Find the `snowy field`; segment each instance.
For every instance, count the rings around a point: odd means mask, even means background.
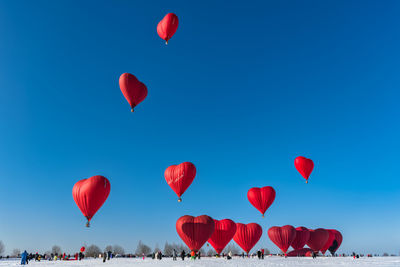
[[[172,261],[172,259],[155,260],[149,259],[144,260],[140,259],[113,259],[104,263],[99,259],[91,259],[80,261],[73,261],[69,262],[65,261],[49,262],[50,261],[33,262],[35,261],[30,262],[28,266],[104,266],[118,266],[122,267],[129,266],[193,266],[206,267],[229,266],[243,266],[247,267],[266,266],[318,266],[331,267],[338,266],[342,267],[349,266],[376,266],[389,267],[400,266],[400,257],[378,257],[354,259],[350,257],[342,258],[319,258],[315,259],[309,258],[290,258],[268,257],[263,260],[253,259],[243,259],[235,258],[231,260],[211,258],[204,258],[195,261],[185,260]],[[0,266],[20,266],[20,262],[15,260],[0,260]]]

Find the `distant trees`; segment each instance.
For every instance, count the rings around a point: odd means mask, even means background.
[[[11,256],[14,257],[19,257],[21,253],[20,249],[13,249],[12,254]]]
[[[385,252],[386,253],[383,253],[384,258],[385,257],[389,256],[389,254]]]
[[[136,255],[141,256],[142,254],[147,255],[151,253],[151,248],[143,243],[142,241],[139,241],[135,252]]]
[[[124,255],[125,253],[124,248],[122,246],[118,245],[114,245],[112,248],[114,249],[112,250],[115,255]]]
[[[55,244],[52,248],[51,253],[53,253],[55,255],[59,255],[61,254],[61,250],[60,246],[56,245]]]
[[[160,251],[162,250],[160,249],[158,244],[157,242],[153,251],[155,253],[159,252]]]
[[[171,257],[174,249],[176,250],[177,254],[180,254],[184,249],[187,252],[189,252],[189,249],[185,246],[181,244],[177,244],[173,243],[171,244],[167,242],[166,242],[164,246],[163,254],[166,256]]]
[[[240,250],[237,246],[232,243],[230,243],[230,245],[229,243],[227,247],[225,247],[225,250],[224,248],[223,253],[228,254],[226,253],[230,253],[228,252],[231,251],[233,255],[237,255],[240,254]]]
[[[113,249],[113,246],[111,245],[109,245],[105,247],[105,250],[106,252],[111,251],[112,253]]]
[[[86,250],[86,256],[89,257],[94,257],[94,258],[98,257],[100,253],[102,253],[99,247],[95,245],[90,245]]]
[[[215,250],[212,248],[210,248],[207,252],[207,256],[211,256],[209,257],[213,256],[217,254]]]
[[[0,255],[2,255],[4,253],[5,249],[4,243],[0,240]]]

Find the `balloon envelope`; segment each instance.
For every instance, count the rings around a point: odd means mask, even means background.
[[[210,238],[214,231],[215,225],[214,221],[210,216],[204,215],[196,217],[186,215],[179,218],[176,223],[176,228],[177,232],[180,237],[189,248],[193,251],[199,251],[206,241]]]
[[[237,223],[237,227],[236,232],[233,239],[247,254],[254,247],[261,237],[262,233],[262,227],[259,225],[255,223],[251,223],[247,224]]]
[[[329,236],[329,237],[327,241],[326,241],[324,245],[321,249],[322,254],[326,254],[325,253],[329,248],[330,247],[332,246],[333,242],[335,239],[335,234],[332,232],[328,230],[327,229]]]
[[[294,163],[297,170],[303,177],[308,182],[309,177],[314,168],[314,164],[312,160],[301,156],[300,156],[295,159]]]
[[[169,39],[174,35],[177,30],[179,22],[178,17],[173,13],[169,13],[158,23],[157,27],[157,31],[158,35],[168,43]]]
[[[196,168],[194,164],[190,162],[185,162],[178,165],[172,165],[167,168],[164,173],[165,179],[169,186],[172,188],[179,198],[179,201],[182,195],[192,183],[195,177],[196,173]]]
[[[271,206],[274,201],[276,194],[275,190],[270,186],[266,186],[266,187],[259,188],[255,187],[250,189],[247,194],[248,199],[251,204],[258,210],[260,211],[263,216],[268,208]]]
[[[147,97],[148,92],[147,88],[144,83],[140,82],[135,76],[129,73],[124,73],[120,76],[119,81],[119,83],[121,91],[131,107],[131,111],[133,112],[135,107]]]
[[[333,256],[337,250],[340,246],[342,242],[343,238],[341,233],[338,231],[334,229],[329,229],[328,231],[333,233],[335,237],[335,238],[332,243],[331,247],[329,247],[329,250]]]
[[[214,220],[215,226],[214,232],[208,241],[218,254],[220,254],[228,243],[231,241],[236,232],[236,223],[229,219],[219,220]]]
[[[290,257],[308,257],[312,256],[312,252],[314,251],[308,248],[301,248],[303,249],[294,250],[287,253],[287,256]]]
[[[294,249],[294,250],[298,250],[303,248],[309,239],[310,235],[309,230],[305,227],[297,227],[296,230],[296,236],[291,245]]]
[[[86,179],[80,180],[74,185],[72,193],[75,202],[83,214],[87,219],[89,223],[91,219],[104,203],[108,197],[110,192],[110,182],[103,176],[97,175]]]
[[[307,240],[307,244],[313,251],[317,252],[321,250],[327,241],[329,237],[329,234],[327,230],[325,229],[319,228],[315,230],[309,230],[310,234],[310,237],[308,241]]]
[[[282,251],[282,252],[286,254],[286,253],[296,236],[296,230],[293,226],[289,225],[284,226],[280,227],[275,226],[270,228],[268,231],[268,235],[272,242],[279,247]]]

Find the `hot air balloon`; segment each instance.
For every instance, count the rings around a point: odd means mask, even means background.
[[[176,223],[176,228],[177,232],[180,237],[189,248],[193,251],[199,251],[206,241],[210,238],[214,231],[215,225],[214,221],[210,216],[204,215],[196,217],[186,215],[179,218]]]
[[[324,245],[321,249],[322,254],[326,254],[324,253],[332,246],[333,242],[335,239],[335,234],[332,232],[328,230],[327,229],[329,236],[329,237],[327,241],[326,241]]]
[[[271,206],[274,201],[275,197],[276,194],[274,189],[270,186],[266,186],[266,187],[259,188],[255,187],[250,189],[247,194],[248,199],[251,204],[258,210],[261,212],[263,218],[267,209]]]
[[[236,243],[248,254],[250,250],[254,247],[261,237],[262,235],[262,227],[259,225],[255,223],[251,223],[247,224],[237,223],[237,227],[236,232],[233,238]]]
[[[174,13],[169,13],[158,23],[157,28],[157,32],[160,37],[166,41],[166,44],[168,44],[169,39],[174,35],[177,30],[178,26],[179,23],[178,18]]]
[[[328,231],[333,233],[335,237],[333,241],[331,246],[329,247],[329,251],[330,251],[333,256],[337,250],[340,246],[342,242],[343,238],[341,233],[338,231],[334,229],[329,229]]]
[[[72,192],[74,200],[81,211],[86,218],[87,222],[86,226],[89,227],[90,221],[95,214],[100,208],[104,203],[108,197],[110,192],[110,183],[107,178],[97,175],[92,177],[78,181],[74,186]]]
[[[285,255],[287,251],[296,236],[296,230],[293,226],[289,225],[284,225],[286,226],[279,227],[275,226],[270,228],[268,231],[268,235],[272,242],[279,247]]]
[[[119,80],[119,84],[121,91],[131,107],[131,111],[134,112],[134,108],[141,102],[146,98],[148,91],[146,85],[138,80],[135,76],[129,73],[124,73],[120,76]]]
[[[312,256],[313,250],[312,250],[308,248],[301,248],[303,249],[299,249],[288,252],[287,255],[289,257],[301,257],[299,256],[304,257],[308,257]]]
[[[179,198],[178,197],[178,202],[182,202],[181,196],[191,184],[195,177],[196,173],[196,169],[194,164],[190,162],[185,162],[178,165],[172,165],[168,167],[165,171],[164,175],[167,183],[172,188]]]
[[[319,228],[315,230],[309,230],[310,234],[310,237],[308,241],[307,240],[307,244],[314,252],[318,253],[316,252],[320,251],[327,241],[329,237],[329,234],[327,230],[325,229]]]
[[[232,239],[236,232],[236,223],[229,219],[219,220],[214,220],[215,224],[215,227],[214,232],[208,241],[215,250],[216,250],[217,254],[220,254],[225,247]]]
[[[80,252],[84,253],[83,252],[85,251],[85,247],[83,245],[80,250]]]
[[[306,178],[306,183],[308,183],[308,179],[312,171],[313,171],[314,165],[313,161],[310,159],[305,158],[305,157],[300,156],[295,159],[294,163],[297,170],[303,177],[305,180]]]
[[[310,235],[309,230],[305,227],[297,227],[296,230],[296,236],[291,245],[294,249],[295,250],[299,250],[303,248],[309,239]]]

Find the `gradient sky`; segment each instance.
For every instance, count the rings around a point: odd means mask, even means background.
[[[400,239],[399,125],[400,48],[400,1],[229,1],[117,1],[16,1],[0,1],[0,237],[9,253],[15,248],[44,252],[56,244],[68,251],[77,251],[82,244],[96,244],[103,248],[109,244],[119,244],[131,253],[140,239],[152,246],[180,240],[175,230],[175,222],[181,216],[206,214],[218,219],[229,218],[242,223],[256,222],[263,226],[264,234],[255,248],[266,247],[273,251],[279,251],[266,236],[267,228],[277,225],[335,228],[343,232],[344,240],[339,252],[399,253]],[[92,227],[86,230],[84,218],[72,199],[72,187],[76,181],[98,174],[106,176],[111,181],[111,195],[92,221]],[[197,176],[179,204],[176,196],[166,183],[163,174],[167,166],[189,160],[197,166]],[[125,72],[131,72],[147,85],[150,94],[132,114],[118,87],[118,77]],[[248,188],[272,185],[277,191],[276,199],[264,218],[246,199]],[[156,33],[156,24],[168,12],[176,12],[180,21],[178,30],[167,47]],[[316,166],[307,185],[294,168],[293,160],[300,155],[312,158]]]

